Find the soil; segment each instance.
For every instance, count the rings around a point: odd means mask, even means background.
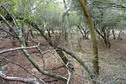
[[[123,40],[114,40],[112,39],[110,40],[111,44],[111,48],[106,48],[103,44],[102,42],[98,41],[99,56],[100,70],[100,74],[98,79],[97,80],[101,82],[103,83],[101,84],[108,84],[113,81],[115,80],[115,83],[113,84],[126,84],[126,55],[125,57],[126,53],[126,38],[123,38]],[[41,49],[44,51],[48,51],[47,53],[43,55],[43,58],[45,62],[45,66],[44,65],[42,58],[40,54],[36,49],[28,49],[28,51],[32,57],[41,67],[45,67],[46,68],[44,69],[50,72],[65,76],[67,76],[67,69],[64,67],[60,67],[61,66],[63,66],[63,64],[60,58],[55,53],[55,52],[41,36],[39,39],[39,42],[41,42]],[[0,54],[0,58],[5,57],[14,62],[19,64],[25,68],[29,71],[33,73],[38,77],[45,81],[48,84],[66,84],[66,82],[61,80],[59,80],[45,76],[36,70],[32,65],[26,58],[21,50],[17,50],[19,51],[13,51],[2,54]],[[70,60],[75,67],[75,71],[72,76],[70,84],[90,84],[89,78],[88,77],[85,71],[82,66],[69,56]],[[0,63],[2,66],[6,65],[5,69],[3,70],[5,71],[4,73],[8,76],[13,76],[27,78],[33,78],[33,76],[29,74],[24,70],[20,67],[5,60],[1,60]],[[85,52],[79,52],[84,54],[84,56],[83,58],[88,65],[88,62],[91,67],[92,54],[92,49],[91,40],[81,40],[81,49]],[[16,46],[13,45],[9,38],[2,38],[1,36],[0,41],[0,50],[8,49],[10,48],[19,47],[19,43],[16,44]],[[0,78],[0,84],[26,84],[21,82],[7,81]],[[76,48],[79,45],[76,45],[76,42],[73,42],[74,47]],[[31,44],[28,46],[34,45],[36,44]]]

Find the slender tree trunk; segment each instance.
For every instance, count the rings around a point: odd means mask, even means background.
[[[93,61],[92,61],[95,74],[98,75],[99,73],[99,69],[98,56],[98,49],[97,44],[96,35],[94,27],[94,24],[91,18],[91,15],[89,13],[86,0],[78,0],[83,10],[84,14],[85,18],[86,17],[88,24],[91,37],[93,46],[93,54],[94,56]]]
[[[123,40],[121,36],[122,36],[123,32],[122,28],[119,33],[117,38],[121,40]]]
[[[109,41],[109,35],[106,31],[108,30],[104,28],[102,28],[103,36],[103,40],[106,47],[109,48],[111,47],[111,45]]]
[[[114,41],[116,39],[115,32],[114,28],[112,28],[112,33]]]

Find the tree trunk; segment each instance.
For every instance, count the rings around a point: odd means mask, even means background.
[[[122,36],[123,32],[122,28],[119,33],[117,38],[121,40],[123,40],[121,36]]]
[[[96,35],[94,27],[94,24],[91,18],[91,15],[89,13],[86,0],[82,1],[84,0],[78,0],[83,10],[84,14],[85,18],[86,17],[88,24],[91,37],[93,46],[93,53],[94,57],[92,62],[93,64],[94,72],[97,76],[99,73],[99,69],[98,56],[98,49],[97,44]]]
[[[109,48],[111,47],[109,40],[109,34],[107,33],[107,29],[103,28],[102,27],[103,36],[103,40],[105,44],[106,47]]]
[[[115,32],[114,28],[112,28],[112,33],[114,41],[116,39]]]

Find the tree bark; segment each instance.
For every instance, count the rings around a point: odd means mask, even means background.
[[[88,23],[89,29],[89,31],[91,36],[93,47],[93,53],[94,57],[92,62],[93,64],[94,72],[97,76],[99,73],[99,69],[98,56],[98,49],[97,44],[96,35],[94,27],[94,24],[91,18],[91,14],[90,16],[87,5],[87,1],[86,0],[82,1],[84,0],[78,0],[81,6],[84,13],[84,15],[86,18]]]

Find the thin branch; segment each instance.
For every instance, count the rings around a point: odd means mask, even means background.
[[[0,51],[0,55],[1,54],[12,51],[25,49],[37,48],[39,45],[39,44],[36,46],[24,47],[20,47],[7,49]]]

